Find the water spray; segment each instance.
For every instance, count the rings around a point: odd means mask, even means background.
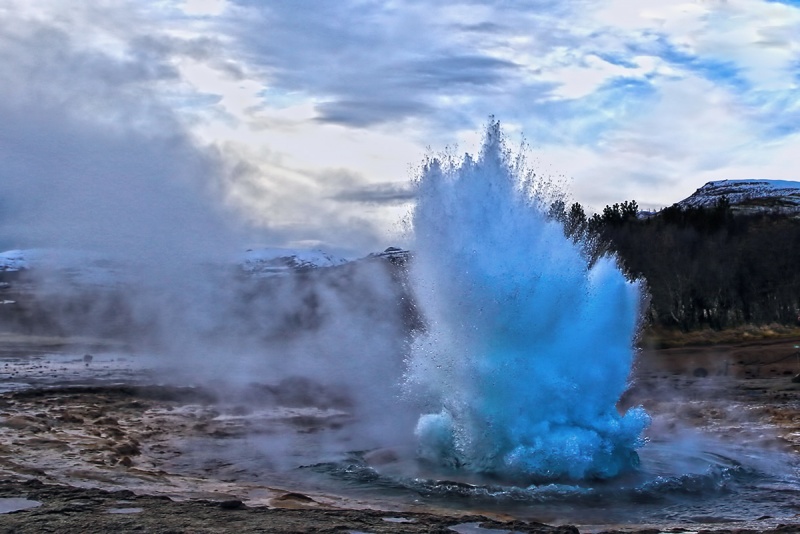
[[[428,329],[413,342],[406,379],[409,391],[427,407],[416,425],[420,459],[440,469],[530,481],[613,477],[638,465],[637,450],[645,443],[641,435],[651,419],[641,406],[620,414],[616,404],[627,387],[635,352],[633,344],[638,324],[641,287],[626,280],[613,258],[607,256],[590,263],[585,246],[565,236],[562,225],[547,216],[547,208],[558,195],[551,186],[526,168],[524,158],[507,151],[499,122],[489,123],[479,157],[433,158],[425,163],[418,181],[418,200],[413,216],[416,258],[410,273]]]

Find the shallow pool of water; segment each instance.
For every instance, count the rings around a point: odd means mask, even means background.
[[[39,507],[42,503],[38,501],[21,498],[0,498],[0,514],[4,514]]]

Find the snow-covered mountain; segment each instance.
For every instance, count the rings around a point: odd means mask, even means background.
[[[29,263],[26,257],[25,251],[21,250],[8,250],[10,251],[0,252],[0,272],[15,272],[29,268]]]
[[[373,253],[369,254],[365,259],[383,259],[397,265],[403,265],[407,263],[411,254],[410,251],[394,247],[389,247],[381,252]]]
[[[337,257],[321,250],[273,248],[265,248],[261,249],[248,249],[244,254],[239,263],[245,272],[258,276],[269,276],[293,271],[314,269],[324,267],[332,267],[345,264],[348,260]]]
[[[714,207],[722,197],[726,197],[734,209],[745,211],[773,210],[791,212],[800,212],[800,182],[792,181],[766,180],[722,180],[708,182],[689,197],[676,204],[681,207]]]
[[[125,269],[120,261],[114,262],[96,253],[73,250],[38,249],[0,251],[0,273],[43,269],[72,273],[73,278],[79,277],[83,283],[109,283],[118,271]],[[271,275],[341,265],[349,261],[343,258],[339,258],[321,250],[267,248],[248,250],[239,257],[221,261],[220,265],[227,263],[237,265],[247,273],[255,275]]]
[[[53,273],[57,273],[64,279],[80,285],[113,286],[121,281],[120,273],[125,267],[118,262],[114,262],[100,254],[86,251],[63,249],[25,249],[0,252],[0,273],[11,273],[29,270],[46,270]]]
[[[68,279],[80,284],[97,285],[113,285],[121,280],[126,271],[132,267],[120,261],[113,261],[96,253],[72,250],[40,249],[24,249],[0,252],[0,274],[6,272],[11,273],[29,270],[34,271],[46,269],[55,273],[66,274]],[[261,248],[249,250],[234,258],[222,259],[214,264],[220,267],[235,266],[245,273],[257,277],[272,276],[344,265],[352,261],[318,249]],[[401,265],[407,261],[409,252],[398,248],[390,247],[382,252],[370,254],[362,259],[380,259]]]

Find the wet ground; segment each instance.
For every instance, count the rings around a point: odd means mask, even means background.
[[[510,532],[533,533],[573,533],[576,529],[568,527],[555,527],[519,522],[500,522],[476,515],[461,517],[411,513],[397,514],[370,510],[320,509],[282,507],[247,507],[237,500],[218,501],[198,500],[176,502],[165,497],[142,495],[123,490],[113,492],[91,489],[79,489],[63,486],[43,485],[36,481],[16,482],[0,480],[0,496],[26,493],[38,506],[0,516],[0,532],[38,533],[43,532],[74,532],[97,533],[133,531],[159,533],[193,532],[200,533],[249,532],[290,533],[298,532],[341,533],[347,532],[398,533],[485,533]],[[8,498],[0,497],[0,506]]]
[[[580,532],[625,531],[800,531],[800,488],[797,484],[800,449],[800,383],[792,381],[799,370],[794,340],[643,352],[636,370],[636,382],[623,404],[644,404],[654,417],[649,448],[642,452],[643,466],[666,486],[666,494],[624,493],[628,506],[616,508],[594,494],[590,499],[514,500],[476,498],[487,489],[468,484],[432,487],[385,477],[362,456],[345,460],[317,458],[313,444],[324,436],[328,452],[332,438],[350,423],[346,401],[301,381],[253,385],[234,399],[212,388],[162,383],[146,357],[94,341],[0,335],[0,513],[0,532],[74,531],[223,532],[232,530],[277,532],[546,532],[541,523],[578,525]],[[671,477],[658,475],[684,460],[684,474],[693,474],[691,462],[705,460],[712,440],[719,476]],[[714,499],[705,499],[703,491],[718,491]],[[316,466],[297,469],[316,457]]]

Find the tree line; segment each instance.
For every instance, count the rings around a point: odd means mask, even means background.
[[[583,243],[591,262],[608,253],[615,253],[628,279],[644,279],[650,298],[647,314],[652,324],[687,331],[702,328],[722,329],[747,324],[797,324],[800,304],[800,219],[792,215],[766,211],[745,213],[735,211],[724,197],[713,207],[688,207],[672,206],[643,217],[635,200],[607,206],[601,212],[588,217],[579,203],[567,207],[562,201],[551,205],[550,215],[563,223],[565,233],[576,241]]]

